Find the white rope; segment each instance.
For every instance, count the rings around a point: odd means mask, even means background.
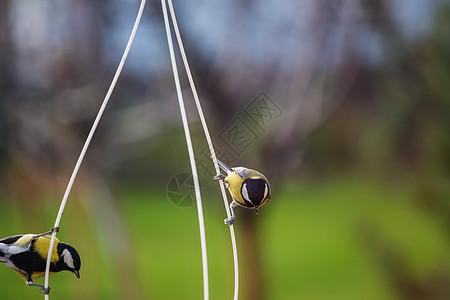
[[[209,299],[209,291],[208,268],[207,262],[206,239],[204,222],[202,204],[199,183],[193,148],[190,135],[188,122],[185,109],[177,67],[174,51],[166,4],[165,0],[161,0],[162,7],[170,55],[178,99],[187,145],[191,167],[197,203],[197,209],[199,221],[202,254],[204,298],[205,300]]]
[[[94,122],[80,154],[71,176],[61,203],[60,208],[55,223],[54,228],[59,227],[60,222],[67,200],[76,177],[90,143],[109,100],[117,82],[126,60],[132,44],[140,22],[145,5],[146,0],[141,0],[140,7],[131,33],[127,44],[120,62],[112,81]],[[49,247],[46,266],[45,277],[45,289],[48,289],[49,285],[49,276],[51,256],[57,231],[53,231]],[[49,295],[45,293],[45,299],[49,300]]]
[[[169,8],[178,44],[184,65],[199,115],[203,129],[209,148],[215,169],[217,175],[220,171],[217,161],[216,155],[203,112],[188,62],[179,30],[175,14],[172,3],[172,0],[168,0]],[[234,263],[235,281],[234,298],[232,299],[238,300],[239,282],[239,276],[238,259],[237,246],[234,229],[233,225],[229,226],[231,238],[233,254]],[[231,218],[231,215],[226,193],[223,182],[220,179],[219,182],[220,187],[228,219]]]

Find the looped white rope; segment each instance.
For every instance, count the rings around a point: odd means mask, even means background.
[[[174,51],[166,4],[165,0],[161,0],[161,2],[169,50],[177,94],[182,120],[191,167],[197,204],[197,209],[199,222],[202,256],[203,276],[204,298],[205,300],[209,299],[209,290],[208,269],[207,258],[206,237],[205,233],[203,211],[198,176],[193,148],[191,140],[188,122],[185,109],[177,67]]]
[[[145,5],[146,0],[141,0],[140,7],[131,33],[127,44],[120,62],[106,95],[100,108],[86,140],[73,171],[63,197],[55,223],[54,228],[58,228],[68,197],[83,160],[99,122],[107,105],[123,68],[132,44],[140,22]],[[45,289],[48,290],[49,286],[49,277],[51,256],[57,232],[55,229],[52,233],[47,259],[45,274]],[[45,293],[45,299],[49,300],[49,295]]]
[[[208,145],[215,169],[217,175],[221,172],[218,165],[215,151],[203,112],[196,89],[190,69],[178,26],[175,14],[173,7],[172,0],[168,0],[169,8],[174,29],[180,51],[191,89],[192,91],[197,109]],[[233,224],[229,226],[232,246],[234,265],[235,284],[233,300],[238,300],[239,284],[239,274],[238,259],[237,246]],[[230,219],[231,214],[227,197],[223,182],[219,180],[219,184],[227,215]],[[166,26],[168,26],[168,21],[166,21]],[[163,11],[165,9],[163,4]]]

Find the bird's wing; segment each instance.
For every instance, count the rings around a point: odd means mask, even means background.
[[[24,235],[16,235],[14,236],[6,237],[2,239],[0,239],[0,243],[8,245],[8,244],[12,244],[22,237]]]
[[[244,167],[237,167],[233,168],[233,170],[239,177],[244,179],[248,177],[249,177],[249,171],[254,171],[249,169],[248,169]]]
[[[0,245],[0,250],[3,254],[3,256],[14,255],[24,252],[28,251],[30,248],[31,243],[33,240],[34,235],[32,234],[26,234],[24,235],[9,237],[1,240]]]

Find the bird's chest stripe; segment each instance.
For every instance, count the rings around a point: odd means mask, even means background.
[[[269,193],[269,189],[266,181],[262,178],[255,178],[251,177],[245,179],[242,188],[241,192],[244,199],[246,203],[251,204],[248,206],[253,206],[258,207],[262,205],[267,197]]]

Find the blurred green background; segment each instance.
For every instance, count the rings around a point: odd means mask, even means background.
[[[450,182],[450,3],[444,0],[286,1],[196,1],[174,1],[188,57],[219,158],[232,166],[247,166],[261,171],[271,180],[273,199],[258,214],[238,207],[236,224],[240,267],[240,299],[450,299]],[[67,204],[58,238],[76,247],[82,257],[81,280],[66,271],[50,277],[51,299],[201,299],[203,294],[200,243],[197,214],[193,199],[189,164],[170,66],[159,1],[149,1],[130,56],[86,157]],[[45,233],[54,223],[66,184],[119,60],[138,9],[139,1],[26,1],[0,0],[0,237],[24,233]],[[232,299],[234,284],[232,254],[228,227],[222,223],[226,215],[213,169],[186,79],[182,78],[200,176],[206,228],[211,299]],[[43,296],[34,288],[28,287],[12,269],[2,265],[0,271],[2,299],[36,299]]]

